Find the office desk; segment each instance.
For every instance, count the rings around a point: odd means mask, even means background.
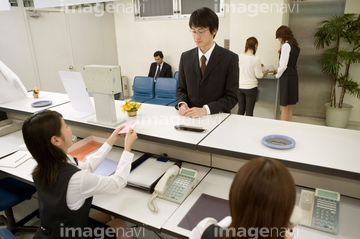
[[[0,167],[0,171],[2,171],[10,175],[28,183],[33,184],[33,180],[31,174],[33,170],[36,166],[37,164],[35,160],[31,158],[18,166],[18,167],[14,168],[8,167]],[[14,145],[18,146],[25,143],[24,142],[21,130],[9,134],[1,137],[0,138],[0,146],[3,141],[6,141]],[[118,147],[112,147],[111,151],[109,153],[106,158],[108,158],[116,162],[118,162],[120,159],[123,149]],[[134,153],[134,160],[137,159],[143,155],[143,153],[134,151],[131,152]]]
[[[129,117],[126,112],[123,114],[121,106],[124,102],[122,101],[115,101],[116,113],[117,119],[125,121],[119,125],[122,125],[135,121],[137,122],[135,129],[141,139],[172,145],[193,149],[196,149],[196,145],[220,123],[230,115],[223,113],[221,114],[209,115],[199,118],[192,118],[179,115],[177,110],[174,107],[150,104],[142,103],[141,107],[138,111],[136,117]],[[73,111],[70,103],[55,107],[51,109],[63,114],[65,120],[71,124],[96,129],[107,129],[110,133],[115,127],[99,125],[100,124],[89,122],[88,121],[95,118],[95,114],[85,117],[81,119],[67,116],[68,112]],[[205,127],[207,130],[201,133],[175,130],[174,125],[183,124],[188,125]]]
[[[259,93],[258,99],[259,101],[274,102],[275,106],[274,107],[274,119],[277,119],[277,117],[279,110],[279,79],[275,78],[273,74],[268,74],[268,75],[260,79],[258,79],[258,95]]]
[[[22,135],[21,130],[16,131],[16,132],[0,137],[0,158],[13,153],[19,150],[19,145],[23,143],[22,139]]]
[[[92,203],[95,208],[113,215],[118,216],[136,224],[140,224],[154,231],[160,232],[160,231],[165,223],[169,218],[177,209],[181,205],[157,197],[155,201],[158,207],[159,211],[158,213],[154,213],[149,210],[147,205],[151,195],[145,191],[128,187],[127,187],[118,194],[99,195],[95,196]],[[201,181],[210,170],[210,168],[198,165],[191,164],[183,162],[182,166],[198,170],[197,183]]]
[[[203,193],[228,200],[228,196],[230,189],[231,184],[235,175],[235,173],[225,171],[216,169],[212,169],[199,185],[195,189],[189,196],[175,212],[163,226],[163,232],[173,235],[177,237],[188,238],[190,234],[190,231],[186,229],[177,226],[194,204]]]
[[[292,170],[296,184],[313,188],[318,187],[336,191],[349,196],[360,198],[360,163],[358,150],[360,135],[360,131],[297,123],[236,115],[231,115],[198,145],[198,150],[212,153],[212,166],[215,167],[235,171],[248,160],[260,156],[271,157],[281,161]],[[262,144],[262,137],[273,134],[285,135],[291,137],[297,142],[294,148],[286,150],[279,150],[268,147]],[[300,172],[304,172],[303,176]]]
[[[59,105],[69,102],[69,98],[68,98],[67,94],[56,93],[52,92],[41,91],[39,94],[39,98],[37,99],[32,98],[27,98],[15,101],[0,104],[0,111],[3,111],[12,113],[16,113],[24,115],[30,115],[41,110],[46,109],[52,108]],[[31,104],[37,101],[41,101],[42,100],[51,100],[52,104],[48,106],[42,107],[32,107]]]
[[[190,234],[190,231],[177,226],[190,209],[201,195],[203,193],[228,200],[229,192],[232,181],[236,173],[216,169],[212,169],[199,185],[197,187],[189,196],[186,200],[175,212],[164,225],[162,230],[179,238],[188,238]],[[341,197],[340,202],[340,207],[339,224],[340,226],[338,235],[334,235],[313,229],[301,226],[297,226],[294,231],[295,236],[294,239],[333,239],[331,238],[351,239],[358,238],[358,225],[360,217],[360,200],[346,197]],[[297,200],[296,204],[298,204],[301,190],[301,187],[297,187]]]
[[[124,124],[134,121],[137,122],[135,129],[139,138],[133,146],[133,149],[158,155],[165,154],[170,157],[209,166],[211,157],[209,153],[200,152],[196,150],[198,143],[202,140],[215,128],[230,115],[225,113],[205,116],[200,118],[191,118],[184,116],[180,116],[174,107],[157,105],[142,103],[140,110],[138,110],[136,117],[128,117],[127,113],[123,113],[121,106],[124,102],[122,101],[115,101],[116,113],[118,120],[124,120]],[[72,128],[73,134],[83,138],[92,135],[107,138],[109,134],[113,131],[114,127],[100,125],[95,123],[89,123],[88,121],[95,118],[95,114],[85,117],[81,119],[67,116],[72,110],[72,105],[69,103],[52,108],[62,114],[65,120]],[[175,130],[174,125],[183,124],[188,125],[205,127],[207,130],[201,133],[195,132]],[[123,140],[119,140],[118,144],[123,145]]]
[[[158,198],[156,199],[156,203],[159,209],[159,213],[154,213],[149,210],[147,206],[148,201],[151,195],[146,191],[130,187],[126,187],[118,194],[113,194],[95,195],[92,204],[94,208],[125,219],[131,222],[142,225],[152,230],[160,232],[162,226],[180,205],[176,203]],[[33,184],[33,180],[31,174],[34,168],[37,164],[34,159],[30,159],[15,168],[0,167],[0,171],[7,173],[12,176],[26,182]],[[182,166],[198,170],[197,184],[201,181],[210,170],[210,168],[184,162]],[[118,162],[124,149],[113,147],[109,154],[105,157],[117,162]],[[1,137],[0,140],[6,140],[10,138],[14,138],[13,143],[21,144],[23,143],[21,131],[18,131],[9,135]],[[143,155],[143,153],[131,151],[135,154],[133,159],[136,159]]]

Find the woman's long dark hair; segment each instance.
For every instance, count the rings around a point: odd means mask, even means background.
[[[22,128],[23,138],[28,149],[38,164],[33,171],[32,176],[38,180],[40,187],[47,189],[51,189],[54,184],[61,169],[65,166],[67,159],[66,154],[60,149],[51,143],[51,137],[56,136],[61,137],[61,123],[62,115],[55,111],[44,110],[27,118]]]
[[[261,157],[253,159],[240,168],[234,179],[230,189],[229,201],[232,220],[230,227],[236,230],[243,229],[249,230],[253,228],[258,230],[262,229],[266,229],[270,232],[277,232],[264,237],[259,234],[257,238],[266,238],[271,239],[284,237],[295,204],[296,196],[296,191],[294,181],[289,171],[283,164],[276,160],[268,158]],[[234,235],[229,238],[241,238]],[[252,238],[248,235],[242,238]]]
[[[245,53],[246,53],[248,49],[252,49],[253,51],[254,56],[256,52],[256,45],[258,45],[258,42],[256,38],[255,37],[251,37],[246,40],[245,49]]]
[[[283,42],[287,41],[291,43],[293,45],[299,50],[299,45],[293,34],[291,29],[288,27],[284,25],[283,25],[279,27],[276,32],[276,38],[282,37]]]

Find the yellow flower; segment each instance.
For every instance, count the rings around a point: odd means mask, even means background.
[[[131,102],[131,99],[128,99],[124,101],[126,102],[122,105],[122,112],[128,111],[129,112],[133,110],[138,110],[140,108],[141,104],[135,102]]]

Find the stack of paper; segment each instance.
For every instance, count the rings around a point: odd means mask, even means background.
[[[8,167],[15,168],[29,159],[32,158],[31,154],[27,151],[17,151],[17,152],[7,157],[1,159],[0,162],[0,166],[3,167]]]
[[[141,188],[149,189],[152,184],[164,174],[166,170],[170,168],[174,163],[174,162],[166,160],[154,158],[155,157],[150,157],[143,162],[134,169],[131,172],[128,178],[128,184],[134,186],[143,187]]]

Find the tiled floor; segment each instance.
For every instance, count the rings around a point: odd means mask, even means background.
[[[13,208],[14,214],[17,221],[36,209],[37,209],[37,200],[36,195],[30,200],[28,200],[18,205]],[[157,239],[161,238],[166,239],[174,239],[174,237],[167,235],[161,234],[159,235],[151,231],[145,229],[141,229],[137,228],[137,232],[141,232],[139,236],[133,238],[144,239],[142,238],[151,239]],[[325,125],[325,120],[323,119],[311,118],[305,117],[293,116],[293,121],[296,122],[312,124],[319,125]],[[17,232],[16,237],[20,239],[32,239],[34,234],[34,233],[23,232],[18,234]],[[360,122],[349,122],[347,129],[360,130]],[[34,218],[26,225],[32,225],[36,226],[40,223],[38,218]],[[130,228],[136,225],[128,224]],[[1,226],[0,228],[5,227]],[[3,212],[0,213],[3,214]]]

